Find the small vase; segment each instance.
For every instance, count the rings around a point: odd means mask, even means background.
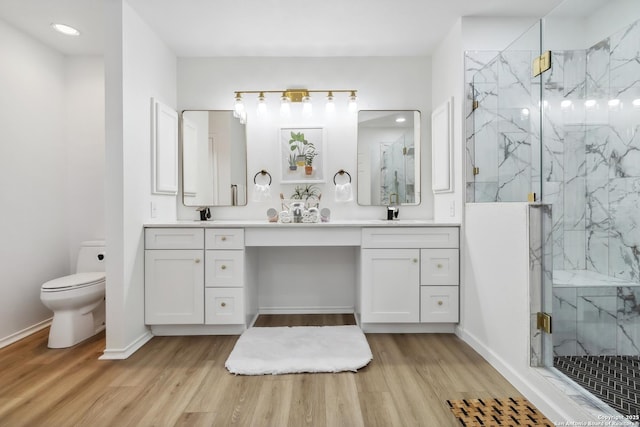
[[[297,166],[301,166],[300,167],[304,166],[305,162],[305,158],[306,159],[304,155],[298,155],[296,158],[296,162]]]
[[[289,169],[292,171],[296,171],[297,169],[297,165],[293,164],[295,165],[289,165]]]
[[[311,175],[313,171],[313,167],[309,165],[305,165],[305,175]]]

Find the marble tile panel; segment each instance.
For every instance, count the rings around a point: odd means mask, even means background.
[[[609,68],[610,56],[610,40],[606,39],[587,49],[586,55],[586,99],[608,99],[609,93],[610,67]]]
[[[531,79],[530,74],[532,56],[532,52],[528,50],[522,51],[515,51],[511,50],[502,52],[498,58],[498,68],[499,84],[498,91],[499,95],[498,104],[500,108],[521,108],[523,104],[523,100],[531,100]]]
[[[553,304],[552,308],[553,318],[553,352],[555,356],[569,356],[577,354],[577,295],[576,288],[561,288],[553,287]]]
[[[609,199],[609,204],[611,219],[609,266],[609,275],[639,283],[640,281],[640,178],[618,178],[611,180]]]
[[[474,147],[474,165],[479,168],[479,174],[474,177],[475,182],[498,182],[498,138],[497,123],[495,119],[495,115],[488,111],[483,110],[476,112],[475,122]]]
[[[632,88],[640,86],[640,21],[637,21],[622,31],[616,33],[610,37],[610,69],[611,95],[617,97],[623,96],[624,92]]]
[[[586,233],[586,266],[587,270],[599,273],[607,276],[609,272],[609,234],[608,230],[590,229]]]
[[[475,196],[475,202],[478,203],[496,202],[498,198],[498,182],[496,181],[494,182],[477,182],[474,184]]]
[[[598,292],[593,291],[597,289],[606,289],[604,288],[587,288],[591,293],[581,292],[586,288],[578,289],[577,306],[577,355],[615,355],[617,344],[616,336],[617,330],[617,296],[600,296]],[[611,288],[614,292],[616,288]]]
[[[531,188],[531,150],[528,133],[521,132],[519,133],[501,133],[498,148],[498,201],[506,202],[523,201],[527,201],[527,195]]]
[[[563,54],[563,72],[564,82],[563,86],[564,90],[563,97],[571,100],[582,100],[585,98],[586,84],[586,70],[587,54],[585,50],[571,50],[562,52]]]
[[[464,61],[465,65],[465,81],[467,82],[480,81],[479,77],[481,76],[486,77],[492,74],[486,74],[486,70],[483,69],[495,59],[499,53],[499,51],[465,51],[465,57]],[[497,79],[493,81],[497,81]]]
[[[626,107],[617,109],[609,113],[611,130],[608,142],[610,155],[609,174],[610,178],[640,177],[640,108]]]
[[[585,232],[582,230],[575,231],[569,230],[564,230],[564,269],[569,270],[582,270],[586,269],[586,253]]]
[[[617,346],[619,355],[640,356],[640,286],[632,287],[617,287],[618,299],[618,325]]]

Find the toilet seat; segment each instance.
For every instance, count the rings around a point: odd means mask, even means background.
[[[65,291],[87,287],[102,284],[105,282],[105,272],[85,272],[70,275],[54,279],[47,282],[42,285],[42,292],[56,292]]]

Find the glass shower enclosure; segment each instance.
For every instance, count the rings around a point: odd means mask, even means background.
[[[535,216],[538,226],[541,252],[532,258],[540,263],[539,288],[531,290],[532,310],[531,366],[554,367],[620,413],[626,415],[637,415],[640,399],[640,340],[640,3],[621,0],[566,0],[502,52],[466,52],[467,83],[467,202],[522,202],[538,200],[541,211]],[[538,310],[552,315],[552,335],[539,333],[533,315]],[[549,50],[551,69],[533,78],[532,62]]]

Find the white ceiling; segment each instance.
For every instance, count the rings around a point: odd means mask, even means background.
[[[563,0],[275,0],[128,0],[128,2],[178,56],[381,56],[428,55],[460,16],[542,17]],[[102,53],[103,40],[108,32],[103,22],[103,0],[0,0],[0,18],[63,53],[70,55]],[[82,32],[82,37],[71,38],[54,33],[49,26],[52,21],[74,26]]]

